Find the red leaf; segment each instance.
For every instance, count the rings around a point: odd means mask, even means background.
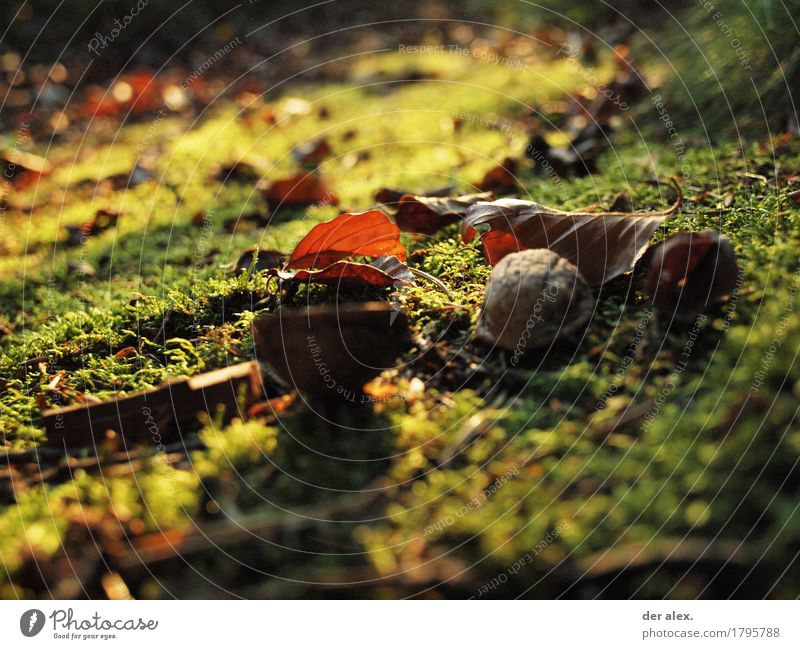
[[[566,212],[531,202],[513,199],[479,203],[472,207],[464,218],[462,237],[467,243],[476,236],[475,226],[489,224],[491,231],[482,235],[485,255],[493,266],[511,252],[528,249],[547,248],[566,258],[577,266],[589,284],[597,286],[629,271],[644,252],[652,235],[662,222],[680,206],[682,198],[679,194],[675,204],[667,210],[658,212],[606,213]]]
[[[393,256],[383,256],[368,264],[346,261],[338,261],[325,268],[317,270],[275,271],[273,274],[285,280],[291,280],[341,286],[354,286],[365,285],[379,286],[410,285],[414,285],[414,278],[408,267]]]
[[[287,268],[300,269],[323,268],[347,257],[357,256],[380,257],[386,255],[392,255],[404,262],[406,258],[406,251],[400,240],[400,231],[382,211],[372,210],[367,212],[354,214],[346,213],[328,222],[322,223],[314,227],[295,249],[287,263]]]
[[[458,222],[467,212],[471,206],[481,201],[490,201],[493,197],[491,192],[444,198],[406,195],[401,198],[395,219],[402,232],[408,232],[426,234],[433,234],[447,225]]]
[[[120,350],[114,354],[114,358],[118,360],[126,358],[136,353],[137,349],[131,345]]]
[[[314,174],[301,172],[294,176],[289,178],[273,182],[265,192],[265,196],[268,202],[274,205],[307,205],[315,203],[338,205],[338,197],[328,189],[327,184],[318,176]]]

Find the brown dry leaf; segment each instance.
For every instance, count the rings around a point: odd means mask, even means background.
[[[518,169],[518,164],[516,159],[508,157],[502,163],[491,169],[485,175],[477,187],[483,191],[513,191],[518,189],[517,173]]]
[[[381,188],[375,193],[374,197],[377,202],[392,206],[396,205],[405,195],[432,197],[446,197],[451,195],[455,189],[455,185],[449,185],[435,189],[422,192],[418,192],[394,189],[386,188]]]
[[[402,197],[395,219],[402,232],[408,232],[431,235],[446,226],[459,221],[466,214],[470,207],[482,201],[490,201],[494,198],[492,192],[485,192],[453,197],[431,197],[407,195]]]
[[[7,163],[12,174],[16,171],[26,171],[37,175],[44,176],[52,172],[53,167],[51,163],[44,158],[32,153],[26,152],[13,148],[6,148],[0,154],[0,159]]]
[[[91,235],[96,234],[115,226],[123,213],[117,210],[104,208],[98,210],[93,218],[79,226],[66,226],[67,238],[65,245],[70,246],[77,246],[84,242],[86,238]]]
[[[129,346],[119,350],[119,351],[114,354],[114,359],[119,360],[126,358],[132,355],[137,353],[137,349],[133,346]]]
[[[297,246],[285,266],[290,269],[301,269],[324,268],[342,259],[355,256],[380,257],[386,255],[396,256],[401,261],[406,261],[406,251],[400,240],[400,229],[380,210],[372,210],[362,213],[346,213],[332,220],[315,226]]]
[[[97,403],[81,403],[61,408],[53,408],[42,413],[42,424],[48,434],[45,446],[59,448],[95,447],[109,439],[124,439],[127,446],[135,443],[152,444],[151,425],[155,423],[165,443],[201,426],[196,415],[201,411],[217,417],[219,407],[224,406],[226,420],[240,414],[240,399],[244,393],[246,405],[253,403],[262,394],[261,374],[257,361],[251,361],[188,378],[172,378],[155,388],[120,396]]]
[[[289,256],[279,251],[273,250],[247,249],[240,256],[235,265],[235,272],[248,271],[259,272],[282,267]]]
[[[732,244],[716,231],[708,230],[696,233],[679,232],[648,250],[649,271],[647,286],[654,305],[660,312],[669,314],[679,320],[688,320],[705,311],[708,307],[734,291],[739,272]]]
[[[408,267],[394,256],[382,256],[369,264],[349,261],[338,261],[325,268],[317,270],[276,271],[272,274],[284,280],[292,280],[340,286],[370,285],[375,286],[393,286],[402,285],[409,286],[414,284],[414,277]]]
[[[226,183],[232,181],[255,182],[261,179],[262,173],[256,166],[248,162],[240,160],[237,160],[232,162],[216,166],[210,174],[210,179]]]
[[[268,202],[275,206],[289,205],[290,206],[307,205],[316,203],[338,205],[338,198],[328,187],[324,180],[315,174],[301,172],[292,177],[274,182],[265,190],[264,194]]]
[[[329,305],[318,305],[302,308],[282,308],[275,314],[264,314],[257,317],[252,326],[255,341],[261,355],[290,385],[320,400],[350,400],[354,403],[366,403],[360,397],[363,393],[363,386],[382,372],[395,366],[395,360],[408,343],[409,331],[408,319],[402,312],[383,302],[369,302]]]
[[[492,229],[481,236],[487,260],[494,266],[509,253],[527,249],[546,248],[552,250],[576,265],[590,285],[597,286],[631,270],[647,247],[651,236],[667,217],[681,206],[682,196],[678,187],[678,198],[670,208],[663,211],[623,213],[615,212],[595,213],[563,211],[528,201],[509,199],[478,203],[471,208],[465,217],[461,234],[467,243],[476,236],[476,226],[487,225]]]

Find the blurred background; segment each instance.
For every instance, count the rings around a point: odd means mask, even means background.
[[[395,47],[398,43],[425,38],[431,42],[450,42],[453,29],[465,19],[480,37],[494,42],[510,38],[510,32],[544,34],[556,28],[588,42],[588,49],[625,42],[641,60],[660,70],[669,103],[681,112],[673,117],[693,116],[695,125],[713,138],[717,129],[743,127],[786,129],[797,105],[794,95],[800,82],[800,49],[797,45],[797,18],[800,13],[800,0],[702,0],[591,2],[576,0],[508,1],[474,0],[410,0],[401,4],[357,0],[339,1],[285,0],[244,2],[245,11],[236,10],[242,3],[229,0],[169,3],[150,0],[133,30],[122,30],[114,40],[114,57],[96,57],[80,82],[101,82],[135,66],[191,65],[195,51],[228,41],[230,36],[280,18],[280,30],[261,30],[248,43],[249,64],[312,37],[309,46],[297,49],[304,61],[335,49],[359,51],[366,47]],[[92,60],[85,44],[97,34],[105,34],[136,5],[128,0],[76,0],[66,3],[55,0],[9,0],[0,9],[4,23],[13,22],[13,29],[4,29],[1,48],[22,56],[28,64],[69,61],[71,68],[82,68]],[[270,75],[263,67],[253,74]],[[313,81],[313,72],[302,78]],[[143,43],[141,33],[150,35]]]

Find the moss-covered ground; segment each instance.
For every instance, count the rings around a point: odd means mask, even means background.
[[[431,347],[424,361],[382,377],[376,390],[393,398],[323,416],[298,400],[283,411],[221,426],[211,422],[173,456],[144,448],[133,473],[79,469],[61,480],[29,484],[4,495],[0,510],[0,592],[4,597],[102,595],[103,575],[119,574],[136,597],[181,596],[597,596],[797,596],[800,577],[799,455],[800,307],[800,210],[787,194],[798,187],[799,142],[743,142],[722,133],[712,147],[682,125],[687,150],[682,161],[657,121],[642,136],[630,114],[621,115],[618,133],[590,177],[553,179],[522,163],[519,196],[563,208],[610,204],[617,191],[628,191],[638,209],[657,209],[670,201],[666,189],[645,181],[684,173],[685,207],[654,238],[683,229],[717,228],[733,241],[742,272],[738,293],[699,322],[675,326],[652,312],[640,291],[642,270],[604,286],[586,333],[512,367],[509,355],[490,351],[471,336],[489,268],[478,248],[462,244],[456,225],[424,240],[407,238],[411,264],[445,281],[450,299],[425,282],[399,293],[421,346]],[[56,142],[45,151],[56,172],[15,194],[0,231],[0,313],[6,333],[0,341],[0,438],[10,459],[42,445],[41,411],[72,393],[105,398],[254,358],[251,319],[269,307],[267,278],[231,268],[245,248],[290,250],[313,225],[340,213],[331,205],[284,209],[271,216],[253,179],[214,176],[217,167],[244,160],[268,181],[289,176],[298,170],[290,152],[300,143],[324,136],[334,151],[319,167],[345,212],[367,210],[381,186],[423,190],[453,183],[465,193],[506,156],[522,157],[532,110],[558,101],[586,80],[568,62],[544,57],[520,71],[457,53],[410,54],[395,52],[358,56],[345,64],[349,80],[295,86],[247,104],[223,99],[194,118],[97,119],[82,137]],[[217,532],[208,545],[177,559],[131,560],[131,544],[165,530],[178,540],[196,527]],[[390,289],[336,290],[302,287],[292,302],[399,298]],[[68,246],[66,229],[86,223],[100,208],[122,213],[114,226]],[[152,176],[131,187],[101,181],[132,170],[138,161],[151,167]],[[614,66],[601,60],[594,74],[605,79]],[[678,364],[689,340],[693,342],[686,367]],[[60,372],[59,397],[50,385]]]

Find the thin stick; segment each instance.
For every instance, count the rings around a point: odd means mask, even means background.
[[[426,279],[434,284],[446,295],[448,299],[452,301],[453,297],[447,287],[442,281],[437,278],[426,272],[409,266],[409,270],[416,276]]]

